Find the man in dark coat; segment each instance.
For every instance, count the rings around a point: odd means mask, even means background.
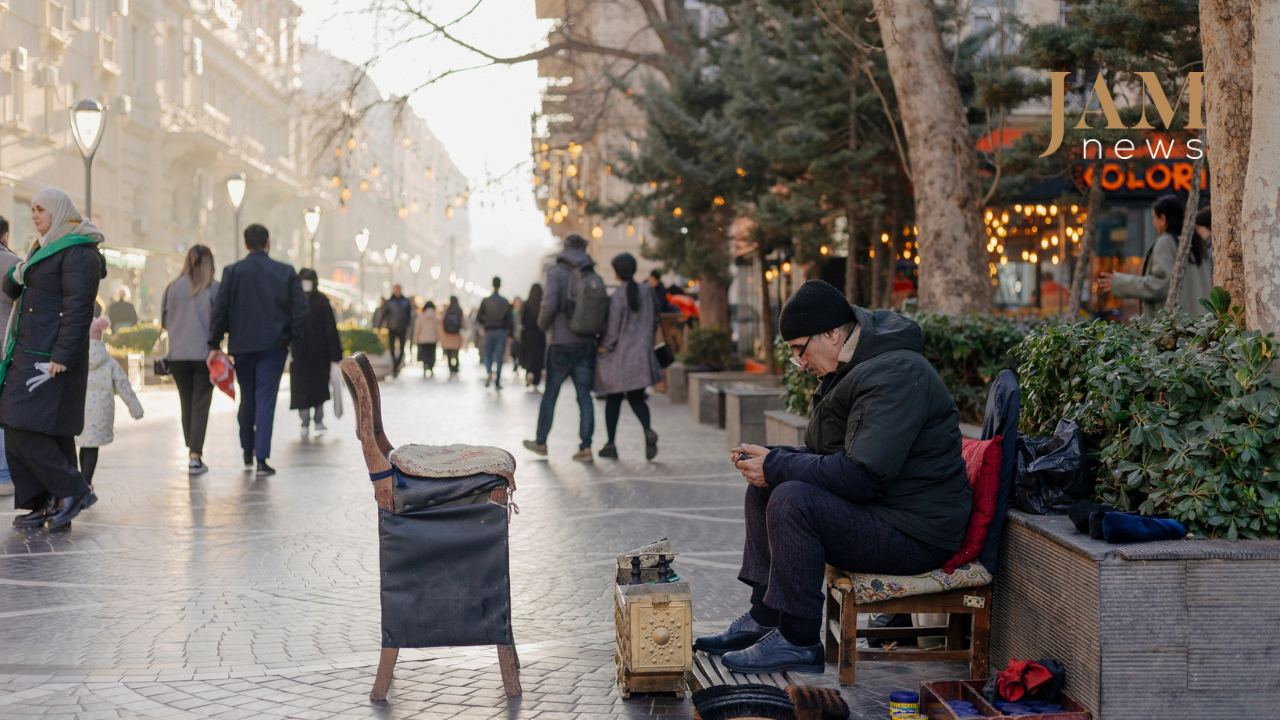
[[[300,411],[302,436],[307,437],[313,419],[317,433],[325,433],[323,405],[331,398],[330,389],[331,363],[340,362],[343,356],[341,341],[336,325],[336,321],[329,299],[317,289],[318,274],[310,268],[305,268],[299,272],[300,282],[308,300],[309,308],[303,332],[293,343],[291,353],[291,394],[290,409]]]
[[[397,284],[393,288],[393,295],[384,302],[377,312],[375,327],[385,327],[388,331],[388,345],[393,359],[393,376],[397,375],[404,361],[407,334],[412,324],[414,307],[411,300],[403,295],[401,285]]]
[[[477,314],[476,322],[484,331],[482,346],[482,362],[486,370],[486,388],[495,378],[494,364],[496,364],[496,389],[501,389],[501,376],[507,342],[514,328],[514,323],[511,303],[507,299],[500,295],[501,279],[495,276],[492,280],[493,293],[481,302]]]
[[[239,413],[240,437],[246,469],[253,469],[256,456],[258,476],[274,475],[275,470],[268,465],[277,395],[290,344],[302,334],[309,307],[293,266],[269,258],[270,238],[266,228],[255,223],[244,230],[247,257],[224,268],[211,322],[208,363],[218,357],[224,336],[229,336],[227,351],[233,358],[241,393]]]
[[[810,405],[805,446],[766,448],[745,444],[733,450],[733,461],[749,483],[745,504],[747,536],[739,579],[752,587],[751,610],[718,635],[699,638],[694,646],[709,653],[724,653],[724,665],[739,672],[824,671],[824,655],[820,635],[825,564],[852,572],[910,575],[938,569],[960,548],[970,512],[971,496],[962,455],[958,411],[950,392],[921,352],[923,340],[919,325],[891,311],[870,311],[849,305],[840,291],[823,281],[807,281],[784,306],[778,328],[793,353],[793,362],[822,377]]]
[[[39,248],[4,275],[2,291],[16,302],[9,330],[14,344],[7,349],[3,384],[0,388],[0,425],[4,425],[6,453],[15,487],[15,507],[33,511],[14,520],[15,528],[63,527],[97,499],[77,467],[74,439],[83,429],[89,366],[89,335],[99,283],[105,275],[105,262],[98,248],[104,237],[96,227],[81,216],[64,192],[53,188],[38,191],[32,201],[32,219],[41,236]]]

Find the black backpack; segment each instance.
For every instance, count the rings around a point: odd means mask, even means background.
[[[584,269],[571,266],[567,268],[569,273],[569,285],[566,295],[566,305],[564,310],[570,330],[577,335],[592,336],[603,334],[607,327],[609,308],[609,296],[601,277],[591,269]]]
[[[463,316],[460,308],[451,307],[446,310],[442,324],[445,333],[456,334],[462,330]]]

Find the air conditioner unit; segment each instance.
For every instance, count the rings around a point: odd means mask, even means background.
[[[9,70],[17,72],[26,72],[28,64],[28,50],[24,47],[18,47],[11,50],[7,53],[9,61]]]
[[[57,88],[59,85],[59,67],[46,65],[38,69],[36,75],[34,84],[38,87],[51,88]]]
[[[114,14],[124,17],[129,15],[130,4],[129,0],[114,0],[112,7]]]

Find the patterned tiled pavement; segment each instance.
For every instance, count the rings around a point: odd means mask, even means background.
[[[403,650],[387,704],[368,701],[379,645],[376,514],[349,416],[331,420],[325,437],[302,440],[282,389],[272,461],[280,473],[261,481],[241,470],[233,403],[220,395],[215,402],[206,457],[212,473],[188,479],[174,391],[154,388],[141,394],[147,417],[136,422],[117,412],[117,442],[103,449],[95,486],[101,499],[66,532],[0,530],[0,718],[490,718],[692,717],[689,701],[643,694],[623,701],[614,687],[611,564],[615,554],[666,535],[682,553],[676,567],[694,588],[695,632],[714,631],[743,611],[748,593],[735,579],[743,534],[741,512],[742,481],[727,463],[723,431],[692,422],[687,411],[656,394],[651,401],[662,452],[654,463],[645,463],[639,426],[626,409],[619,432],[620,460],[575,464],[577,411],[570,387],[561,395],[549,459],[537,459],[519,446],[532,432],[540,396],[510,382],[502,393],[484,389],[472,354],[460,380],[423,379],[412,369],[382,387],[387,431],[393,442],[492,444],[512,449],[518,460],[516,501],[521,511],[511,524],[513,610],[524,697],[504,697],[493,648]],[[927,679],[959,676],[963,666],[913,663],[862,663],[857,687],[843,690],[858,718],[887,718],[887,694]],[[603,442],[603,407],[597,404],[596,448]],[[814,683],[835,684],[833,668]]]

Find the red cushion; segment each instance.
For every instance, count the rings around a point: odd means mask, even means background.
[[[943,565],[943,570],[950,574],[956,569],[974,560],[983,550],[996,508],[1003,457],[1000,436],[991,440],[981,441],[966,439],[962,440],[962,451],[972,492],[972,509],[961,549]]]

